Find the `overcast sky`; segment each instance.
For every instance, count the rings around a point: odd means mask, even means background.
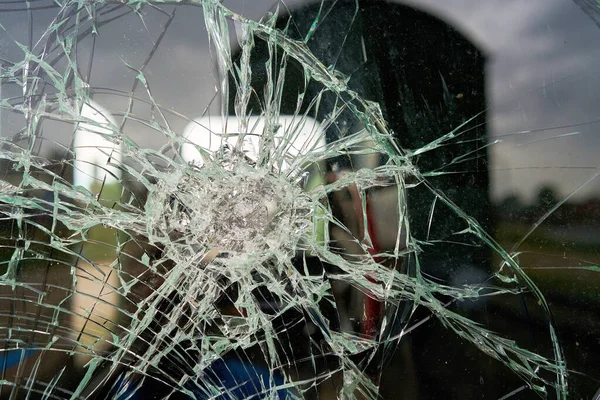
[[[489,57],[487,72],[490,140],[495,138],[503,140],[490,148],[492,186],[493,196],[498,199],[514,192],[525,199],[531,198],[541,184],[548,183],[557,187],[562,195],[568,194],[597,173],[600,162],[600,124],[595,123],[556,129],[542,129],[586,123],[600,118],[600,79],[600,30],[592,18],[571,0],[411,0],[404,2],[428,11],[457,28],[483,49]],[[155,100],[163,106],[193,119],[201,114],[215,93],[214,64],[209,55],[207,37],[201,7],[180,7],[156,53],[145,70]],[[92,87],[130,92],[136,73],[123,66],[123,60],[134,67],[141,65],[167,20],[167,15],[147,8],[143,18],[131,13],[99,28],[90,80]],[[27,14],[23,12],[2,12],[15,4],[3,5],[0,1],[0,22],[9,34],[0,34],[0,58],[16,61],[22,59],[23,54],[13,41],[27,42]],[[237,0],[224,2],[236,11],[256,19],[273,6],[273,0]],[[119,118],[127,103],[126,97],[119,98],[98,91],[95,100]],[[160,138],[142,127],[129,124],[126,128],[139,145],[156,147]],[[55,8],[34,12],[34,39],[39,38],[55,15]],[[595,179],[585,186],[578,197],[600,196],[600,179]],[[80,66],[87,65],[86,53],[91,47],[91,36],[80,42]],[[1,134],[16,130],[20,122],[5,116]],[[169,118],[174,132],[182,132],[186,124],[185,118]],[[59,141],[69,141],[70,133],[48,133]],[[5,84],[3,96],[19,94]],[[293,8],[304,1],[287,1],[288,8]],[[141,86],[135,94],[148,98]],[[527,130],[539,130],[531,133],[510,135]],[[135,110],[143,117],[144,109]]]

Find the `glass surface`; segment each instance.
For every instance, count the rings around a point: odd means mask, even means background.
[[[445,0],[378,1],[372,0],[100,1],[2,0],[0,10],[0,398],[83,399],[295,399],[447,399],[596,398],[600,385],[600,199],[599,130],[600,4],[594,0]]]

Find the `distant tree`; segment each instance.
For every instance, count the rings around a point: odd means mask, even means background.
[[[557,191],[552,186],[548,185],[544,185],[539,188],[536,201],[538,207],[543,208],[541,209],[546,209],[553,206],[559,201]]]
[[[504,210],[512,212],[521,210],[523,208],[523,204],[522,204],[520,199],[517,195],[511,194],[513,195],[509,195],[502,200],[500,204],[501,209]]]

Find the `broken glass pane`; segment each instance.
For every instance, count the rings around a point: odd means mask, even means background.
[[[599,281],[598,204],[596,79],[599,5],[592,1],[470,2],[334,0],[312,1],[118,1],[33,0],[0,2],[0,304],[0,397],[9,399],[284,398],[363,399],[392,398],[590,398],[600,387],[598,324],[595,314]]]

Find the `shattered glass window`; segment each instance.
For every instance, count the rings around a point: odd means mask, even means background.
[[[600,397],[600,230],[599,134],[600,2],[593,0],[531,0],[523,3],[494,0],[278,0],[1,0],[0,17],[0,399],[530,399],[586,399]]]

